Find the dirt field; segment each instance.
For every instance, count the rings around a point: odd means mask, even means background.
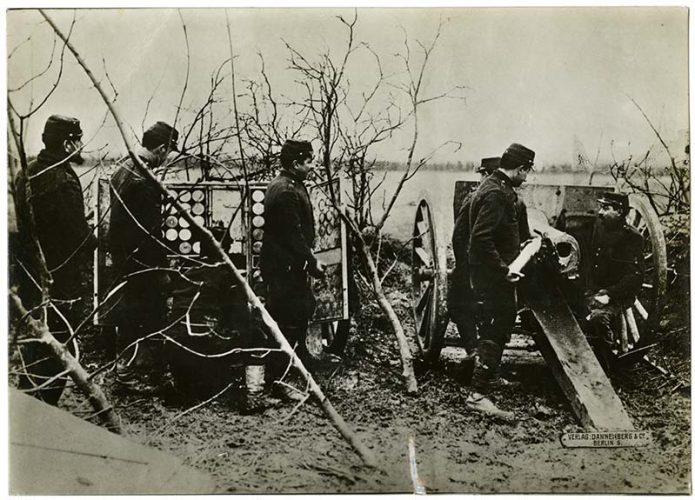
[[[325,492],[412,492],[416,489],[410,457],[416,462],[417,478],[427,492],[686,493],[691,491],[689,273],[686,267],[679,272],[681,282],[672,287],[662,319],[660,343],[651,357],[686,383],[687,391],[673,388],[677,385],[643,363],[612,380],[637,429],[652,431],[653,444],[640,448],[608,449],[566,449],[559,443],[562,433],[582,430],[539,353],[512,351],[503,362],[503,375],[522,384],[519,388],[499,390],[492,395],[502,408],[514,412],[518,420],[513,424],[492,421],[465,409],[466,387],[460,382],[460,368],[454,360],[432,368],[418,367],[419,396],[411,397],[404,394],[396,343],[380,310],[366,305],[358,315],[341,364],[334,373],[316,373],[317,380],[338,411],[379,458],[379,470],[367,469],[315,404],[310,402],[296,409],[289,403],[273,406],[260,415],[241,416],[239,409],[241,378],[222,397],[190,412],[199,401],[163,395],[147,396],[112,394],[113,375],[109,372],[101,380],[123,420],[127,437],[181,457],[187,464],[212,474],[222,492],[276,493]],[[408,267],[402,263],[384,285],[406,328],[412,333],[407,294]],[[93,334],[83,340],[83,359],[90,372],[104,363],[103,340]],[[396,207],[393,230],[397,236],[410,234],[414,191],[403,196],[403,205]],[[68,393],[60,405],[67,409],[75,408],[78,398]],[[450,199],[443,199],[442,206],[450,207]],[[450,184],[440,192],[452,192]]]
[[[520,381],[522,386],[493,393],[500,406],[515,413],[519,420],[513,424],[492,421],[465,409],[465,388],[459,381],[455,361],[430,369],[419,368],[420,393],[416,398],[404,395],[396,345],[379,310],[369,305],[362,309],[346,350],[343,363],[332,373],[318,373],[316,378],[340,413],[378,457],[380,471],[364,468],[359,458],[326,419],[318,406],[308,403],[296,409],[288,403],[269,408],[261,415],[241,416],[238,407],[240,389],[235,386],[218,399],[181,417],[182,413],[200,401],[184,401],[169,397],[113,396],[130,438],[181,457],[187,464],[210,473],[224,492],[278,493],[321,492],[411,492],[415,490],[409,451],[411,437],[418,479],[427,492],[515,492],[688,493],[690,489],[690,392],[671,391],[675,385],[646,365],[637,365],[632,371],[615,378],[613,382],[638,430],[650,430],[655,440],[647,447],[616,449],[566,449],[560,444],[561,433],[581,430],[539,353],[515,351],[505,358],[503,371],[507,378]],[[662,344],[652,356],[684,380],[690,382],[687,332]],[[389,282],[390,298],[411,329],[402,279]],[[669,331],[684,331],[683,309],[674,307],[674,295],[663,316]],[[104,382],[108,391],[111,387],[109,374]],[[399,273],[403,278],[407,270],[404,266]]]

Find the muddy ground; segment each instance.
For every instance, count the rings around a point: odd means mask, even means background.
[[[521,383],[520,387],[499,389],[492,396],[502,408],[513,411],[518,419],[512,424],[491,420],[465,409],[466,388],[460,381],[460,365],[454,360],[429,368],[418,365],[419,396],[413,397],[404,393],[396,344],[379,309],[365,305],[357,317],[341,364],[334,370],[317,373],[316,378],[336,408],[378,458],[379,471],[363,467],[359,457],[312,402],[297,408],[291,403],[278,404],[257,415],[242,415],[239,410],[241,376],[221,397],[189,412],[199,401],[168,395],[113,394],[112,374],[107,374],[102,380],[124,422],[127,437],[178,456],[188,465],[212,474],[222,492],[281,493],[413,492],[418,483],[428,492],[686,493],[690,491],[691,457],[690,432],[690,353],[687,286],[674,286],[663,314],[661,344],[650,354],[688,386],[685,390],[642,362],[612,380],[638,430],[651,430],[654,442],[646,447],[614,449],[566,449],[559,443],[562,433],[582,430],[538,351],[514,350],[504,358],[503,376]],[[408,268],[403,264],[386,284],[390,298],[407,328],[412,329],[404,284]],[[418,482],[414,481],[408,446],[412,439]],[[98,354],[85,352],[85,363],[94,367],[100,362]],[[60,404],[69,408],[74,402],[69,395]]]

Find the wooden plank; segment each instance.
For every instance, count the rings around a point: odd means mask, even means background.
[[[558,383],[582,425],[598,430],[633,430],[634,428],[629,416],[602,369],[584,335],[559,291],[548,288],[542,301],[537,298],[533,301],[532,310],[542,329],[537,342]]]
[[[634,343],[638,343],[640,339],[639,331],[633,311],[631,307],[628,307],[625,311],[625,315],[628,326],[630,331],[631,337],[633,339]]]
[[[620,337],[620,347],[621,353],[627,352],[631,346],[629,342],[628,337],[627,323],[624,314],[620,314],[620,332],[619,330]]]
[[[315,253],[315,257],[326,265],[329,266],[341,263],[342,259],[342,249],[339,247],[320,251]]]
[[[648,313],[644,307],[639,300],[640,299],[635,299],[634,305],[635,309],[645,322],[646,321],[647,321],[649,316]]]
[[[76,417],[67,412],[39,401],[14,389],[9,390],[10,461],[9,492],[14,495],[82,495],[183,494],[212,494],[218,490],[209,475],[183,465],[180,459],[154,449],[130,441],[125,438]]]
[[[427,267],[431,267],[432,264],[432,260],[429,254],[422,247],[418,246],[417,246],[415,247],[414,248],[415,252],[423,264]]]

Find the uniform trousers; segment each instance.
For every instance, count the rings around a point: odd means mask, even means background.
[[[472,269],[472,276],[473,290],[476,298],[480,304],[478,311],[478,359],[474,371],[472,383],[474,389],[482,393],[487,391],[490,380],[495,377],[500,366],[503,350],[510,339],[515,322],[517,311],[516,292],[515,285],[499,277]]]

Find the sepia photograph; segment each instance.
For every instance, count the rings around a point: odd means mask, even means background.
[[[6,11],[8,323],[7,376],[9,495],[409,494],[692,494],[691,400],[689,8],[684,6],[540,7],[263,7],[193,8],[11,8]]]

